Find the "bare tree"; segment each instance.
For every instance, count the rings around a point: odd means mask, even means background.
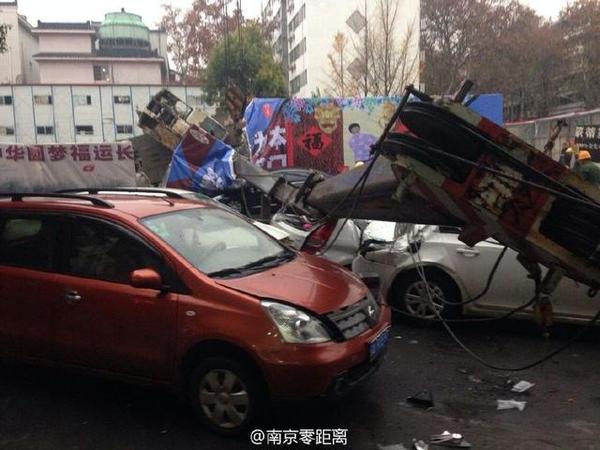
[[[347,96],[355,96],[358,92],[358,88],[350,73],[348,73],[348,62],[350,59],[351,43],[349,38],[341,32],[337,32],[334,37],[332,45],[332,51],[327,55],[328,61],[328,73],[330,80],[325,92],[329,95],[342,97]]]
[[[388,96],[398,94],[408,84],[414,81],[416,67],[418,59],[418,41],[416,37],[414,23],[409,24],[402,35],[398,36],[397,32],[398,26],[398,3],[393,0],[379,0],[375,23],[371,22],[369,26],[368,50],[369,58],[367,63],[370,91],[375,95]]]
[[[182,80],[186,80],[192,70],[198,68],[192,68],[192,55],[190,55],[189,48],[187,41],[187,36],[190,30],[183,18],[181,9],[168,5],[162,5],[164,14],[160,22],[161,27],[168,32],[167,45],[167,49],[172,59],[175,69],[181,75]]]
[[[399,94],[406,85],[416,80],[419,49],[418,36],[414,22],[408,25],[402,31],[400,20],[400,0],[377,0],[376,7],[370,12],[365,11],[367,22],[363,35],[353,41],[353,49],[356,57],[350,79],[360,92],[365,95],[388,96]]]

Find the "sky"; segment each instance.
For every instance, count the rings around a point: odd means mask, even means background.
[[[62,22],[75,21],[102,21],[106,12],[120,11],[122,7],[127,11],[141,15],[145,24],[151,28],[156,28],[162,15],[161,4],[171,4],[186,10],[192,4],[192,0],[18,0],[19,13],[26,16],[29,22],[35,26],[38,20]],[[261,7],[261,0],[242,0],[242,7],[247,17],[258,17]]]
[[[128,11],[141,15],[145,23],[151,28],[155,28],[160,20],[162,13],[161,4],[168,3],[186,10],[191,4],[193,0],[55,0],[19,0],[19,12],[27,17],[31,25],[37,25],[37,20],[48,21],[84,21],[88,20],[101,21],[106,12],[118,11],[123,7]],[[567,0],[519,0],[529,6],[542,16],[556,18],[561,8],[567,4]],[[242,0],[242,7],[247,17],[256,17],[260,14],[261,0]]]

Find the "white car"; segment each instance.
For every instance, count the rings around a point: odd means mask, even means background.
[[[315,255],[321,256],[343,266],[350,267],[355,257],[361,242],[361,230],[354,220],[339,220],[316,227],[310,220],[297,215],[281,213],[277,213],[272,217],[271,225],[283,231],[288,234],[294,247]]]
[[[398,239],[390,243],[363,246],[360,253],[353,262],[353,271],[361,277],[371,277],[375,274],[379,275],[381,293],[390,305],[414,318],[428,320],[436,318],[425,284],[417,272],[418,264],[424,267],[427,281],[439,311],[445,318],[457,318],[462,315],[501,316],[531,300],[534,295],[534,282],[527,277],[527,272],[516,259],[517,255],[512,249],[507,250],[500,263],[487,293],[475,302],[463,305],[449,305],[440,300],[458,303],[468,301],[483,292],[492,269],[504,247],[492,239],[481,242],[474,247],[470,247],[458,240],[458,228],[416,225],[407,227],[414,232],[400,234]],[[551,297],[555,320],[569,322],[587,321],[600,311],[600,295],[593,298],[588,297],[589,287],[564,277]],[[532,308],[528,308],[512,317],[531,317]],[[411,240],[415,230],[420,237]]]

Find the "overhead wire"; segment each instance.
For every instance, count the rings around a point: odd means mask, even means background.
[[[484,164],[476,162],[470,160],[444,151],[428,144],[424,144],[428,151],[463,163],[480,170],[495,174],[497,176],[548,192],[558,197],[565,199],[596,209],[600,209],[600,205],[583,199],[581,199],[553,189],[547,186],[536,183],[520,178],[509,175],[500,170],[495,169]],[[393,138],[388,141],[393,143]]]

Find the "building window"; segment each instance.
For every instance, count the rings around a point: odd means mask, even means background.
[[[37,133],[37,135],[53,135],[54,133],[54,127],[52,126],[38,126],[36,127]]]
[[[289,34],[293,33],[304,20],[305,18],[305,6],[304,3],[300,9],[289,23],[288,30]]]
[[[80,126],[75,126],[76,134],[79,135],[93,135],[94,131],[93,126],[83,125],[78,125]]]
[[[92,105],[92,97],[89,95],[74,95],[73,98],[73,104],[76,106],[83,106]]]
[[[292,79],[291,84],[291,90],[292,94],[295,94],[300,91],[301,88],[307,84],[307,72],[305,69],[301,74]]]
[[[186,100],[188,105],[191,106],[196,107],[204,106],[203,97],[199,95],[189,95]]]
[[[131,104],[131,97],[129,96],[114,96],[114,103],[117,104]]]
[[[108,65],[94,65],[93,68],[94,75],[94,79],[95,81],[106,82],[110,82],[110,70]]]
[[[12,105],[13,101],[12,96],[0,96],[0,105]]]
[[[9,127],[1,126],[0,129],[0,135],[7,136],[14,136],[15,132],[13,127]]]
[[[34,103],[38,105],[51,105],[53,104],[53,100],[52,95],[34,95]]]
[[[289,57],[290,63],[292,63],[305,53],[306,49],[306,40],[304,37],[301,42],[290,52],[290,56]]]
[[[116,126],[117,132],[117,134],[133,134],[133,126],[131,125],[118,125]]]

